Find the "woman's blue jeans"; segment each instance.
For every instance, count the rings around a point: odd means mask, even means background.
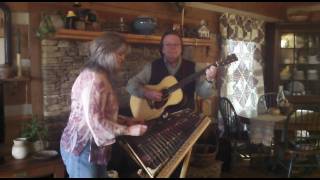
[[[90,147],[88,143],[79,156],[77,156],[69,152],[65,151],[63,147],[61,145],[60,148],[60,152],[68,174],[70,178],[106,178],[107,176],[107,165],[101,165],[90,163],[88,160]]]

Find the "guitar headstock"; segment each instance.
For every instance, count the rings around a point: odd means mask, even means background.
[[[233,54],[228,55],[225,60],[221,61],[222,62],[217,62],[218,67],[219,66],[223,66],[229,64],[238,60],[237,56],[233,53]]]

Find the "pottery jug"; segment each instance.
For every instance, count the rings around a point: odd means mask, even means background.
[[[28,143],[27,138],[17,138],[13,140],[14,143],[12,147],[12,156],[16,159],[23,159],[27,156],[29,151],[28,148]]]
[[[156,27],[157,23],[155,19],[151,17],[147,16],[139,16],[137,17],[136,17],[133,23],[134,30],[135,30],[138,34],[149,35],[153,33]]]

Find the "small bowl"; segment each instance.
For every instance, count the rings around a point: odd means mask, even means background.
[[[54,150],[44,150],[34,153],[32,157],[35,159],[43,160],[50,159],[58,155],[58,152]]]

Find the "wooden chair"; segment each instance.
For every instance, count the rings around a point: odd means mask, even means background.
[[[319,105],[299,105],[287,115],[287,118],[284,125],[283,138],[282,144],[276,145],[276,157],[277,162],[275,165],[279,164],[287,170],[287,178],[291,177],[296,167],[302,167],[304,171],[309,170],[313,167],[320,167],[320,161],[319,157],[320,151],[320,109]]]
[[[257,109],[258,110],[258,114],[262,114],[267,112],[271,107],[276,107],[278,106],[277,102],[276,98],[277,100],[277,93],[273,92],[269,92],[267,93],[266,93],[262,95],[258,98]]]
[[[250,142],[249,137],[248,131],[246,129],[245,131],[245,126],[244,122],[241,121],[229,99],[225,97],[221,97],[219,100],[219,110],[221,114],[223,121],[223,133],[221,138],[227,139],[231,142],[231,146],[233,153],[234,151],[233,155],[238,155],[242,156],[248,154],[247,151],[248,146]]]

